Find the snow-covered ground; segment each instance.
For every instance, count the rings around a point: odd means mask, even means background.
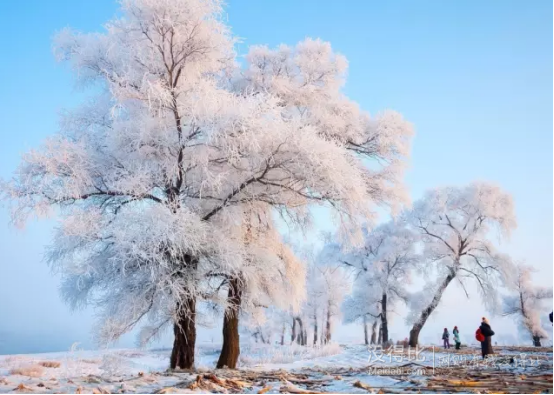
[[[378,357],[379,351],[370,352],[366,346],[333,344],[320,348],[293,346],[262,346],[254,344],[243,347],[240,362],[240,372],[224,371],[213,371],[220,347],[212,344],[203,344],[198,347],[196,358],[197,372],[167,372],[170,349],[148,350],[121,349],[117,350],[91,351],[80,350],[76,347],[67,352],[26,355],[0,356],[0,393],[20,392],[51,393],[176,393],[216,391],[243,392],[256,393],[264,389],[269,393],[287,392],[286,387],[293,388],[322,385],[325,392],[368,393],[368,387],[402,391],[403,386],[421,379],[417,370],[411,375],[402,379],[394,375],[372,373],[371,368],[405,367],[409,362],[405,353]],[[431,366],[449,355],[461,355],[453,350],[447,355],[440,349],[434,351],[427,349],[420,354],[413,367]],[[552,350],[544,349],[534,354],[552,367]],[[500,350],[499,355],[521,357],[519,350]],[[479,355],[477,349],[465,349],[462,354],[467,358]],[[210,380],[196,381],[199,374],[209,376],[212,371],[216,374]],[[521,367],[517,371],[525,372],[527,368]]]

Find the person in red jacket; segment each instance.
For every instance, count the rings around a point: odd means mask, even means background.
[[[481,332],[485,338],[481,343],[482,355],[483,359],[490,354],[494,354],[491,341],[491,337],[495,334],[490,325],[486,317],[482,317],[482,322],[479,328]]]

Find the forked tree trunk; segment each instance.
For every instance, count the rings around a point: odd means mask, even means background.
[[[538,336],[533,336],[533,343],[535,347],[542,347],[541,344],[541,338]]]
[[[178,310],[179,314],[178,322],[174,324],[174,341],[172,353],[170,359],[170,369],[194,369],[194,361],[196,334],[195,322],[196,310],[196,298],[188,298]]]
[[[380,325],[378,327],[378,335],[377,344],[382,344],[382,329]]]
[[[242,291],[239,279],[234,278],[229,281],[228,298],[228,307],[227,307],[224,315],[223,334],[223,346],[216,368],[221,368],[226,367],[230,369],[235,369],[237,364],[240,352],[239,321],[239,313],[242,295]],[[260,331],[261,340],[265,343],[262,333]]]
[[[381,307],[382,305],[381,320],[382,342],[384,344],[386,344],[389,340],[388,326],[387,315],[387,294],[383,292],[382,296]]]
[[[363,320],[364,334],[364,341],[365,345],[369,345],[368,332],[367,318],[364,314]]]
[[[415,323],[410,331],[409,346],[416,347],[418,343],[419,334],[427,320],[439,303],[443,293],[449,284],[456,276],[456,272],[452,270],[450,274],[446,277],[437,290],[431,302],[422,312],[418,321]]]

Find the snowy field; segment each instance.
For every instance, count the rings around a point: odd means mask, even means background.
[[[436,392],[481,393],[477,387],[481,382],[490,387],[501,385],[505,392],[521,392],[530,385],[543,392],[552,393],[552,348],[496,348],[498,363],[468,368],[472,360],[478,361],[478,350],[473,347],[447,353],[440,349],[423,351],[414,359],[409,360],[405,352],[382,354],[375,350],[371,352],[364,346],[332,345],[315,349],[297,346],[276,347],[251,345],[242,349],[239,371],[213,369],[218,356],[218,347],[211,345],[198,346],[196,372],[169,372],[167,368],[170,350],[135,350],[129,349],[98,351],[85,351],[75,348],[69,352],[26,355],[0,356],[0,393],[189,393],[193,392],[250,393],[320,393],[324,392],[363,393],[399,393],[416,391]],[[465,367],[453,366],[460,357],[465,358]]]

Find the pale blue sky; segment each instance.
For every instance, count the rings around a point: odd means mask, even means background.
[[[539,269],[536,279],[543,284],[552,285],[552,2],[547,0],[523,1],[500,0],[420,1],[324,1],[320,0],[282,1],[229,0],[227,10],[229,22],[235,34],[244,39],[237,49],[243,54],[250,44],[293,44],[306,37],[321,37],[349,59],[350,69],[345,92],[372,113],[388,108],[401,111],[416,127],[411,170],[406,179],[415,200],[428,188],[448,184],[464,184],[476,179],[495,181],[514,195],[519,226],[506,250],[518,258],[524,258]],[[23,0],[15,2],[0,1],[0,47],[3,51],[0,66],[0,177],[8,177],[16,167],[21,154],[57,130],[57,114],[62,108],[77,105],[82,95],[75,92],[68,69],[55,63],[51,50],[51,38],[56,31],[67,26],[86,31],[99,31],[103,23],[116,13],[116,3],[111,0]],[[23,232],[9,227],[7,211],[0,207],[0,353],[33,352],[67,349],[74,340],[89,348],[90,311],[71,315],[57,294],[58,279],[52,276],[42,259],[43,248],[49,241],[53,221],[33,223]],[[425,328],[421,337],[436,338],[445,320],[465,323],[471,334],[483,314],[477,301],[466,302],[460,291],[453,288],[447,293],[442,315]],[[391,331],[394,340],[407,334],[401,319],[397,319]],[[359,331],[350,335],[343,327],[343,337],[360,336]],[[131,346],[131,338],[121,344]]]

